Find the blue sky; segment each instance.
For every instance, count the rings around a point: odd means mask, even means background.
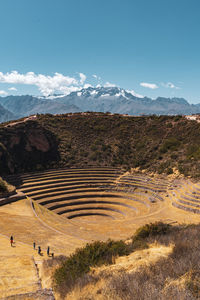
[[[191,103],[200,103],[200,0],[80,0],[0,0],[0,94],[46,94],[56,92],[62,92],[66,93],[80,88],[87,84],[95,86],[99,84],[103,85],[111,83],[139,94],[155,98],[159,96],[172,97],[184,97]]]

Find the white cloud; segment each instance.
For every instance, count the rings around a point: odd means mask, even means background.
[[[6,91],[2,90],[0,90],[0,96],[6,96],[8,93]]]
[[[158,87],[156,84],[152,83],[147,83],[144,82],[140,83],[140,86],[147,88],[153,89],[157,89]]]
[[[82,90],[82,87],[76,86],[60,86],[60,88],[55,91],[58,91],[66,95],[70,94],[71,92],[75,92],[80,90],[81,88]]]
[[[109,82],[106,82],[104,85],[104,87],[116,87],[116,85]]]
[[[17,88],[13,87],[9,88],[8,89],[8,90],[13,91],[17,91]]]
[[[86,79],[86,75],[82,73],[79,73],[81,86],[85,81]]]
[[[101,77],[96,75],[97,74],[93,74],[92,77],[93,77],[97,80],[99,80],[97,81],[101,80]]]
[[[79,90],[85,81],[86,77],[83,73],[79,73],[80,79],[79,81],[78,79],[71,77],[67,76],[63,76],[65,75],[59,73],[55,73],[53,76],[49,76],[41,74],[36,74],[33,72],[29,72],[25,74],[21,74],[17,71],[13,71],[9,73],[5,73],[0,72],[0,82],[3,83],[18,84],[33,85],[37,87],[38,87],[39,91],[45,96],[47,96],[56,92],[62,92],[66,94],[69,94],[70,92]]]
[[[161,83],[162,86],[166,88],[176,89],[180,89],[180,87],[175,86],[173,83],[169,82],[167,83]]]
[[[126,91],[136,97],[140,98],[144,98],[144,96],[136,93],[134,90],[128,90]]]

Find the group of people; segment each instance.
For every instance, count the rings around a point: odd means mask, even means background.
[[[13,247],[14,239],[12,235],[10,238],[10,242],[12,248]],[[40,246],[38,246],[38,254],[41,255],[42,255],[42,251]],[[47,250],[47,256],[50,256],[50,248],[48,245]],[[33,242],[33,247],[35,251],[36,249],[36,244],[37,243]],[[53,258],[54,257],[54,253],[51,253],[51,257]]]
[[[40,246],[38,246],[38,254],[41,255],[42,255],[42,251]],[[47,255],[50,256],[50,248],[48,245],[47,250]],[[36,244],[37,243],[33,242],[33,247],[35,251],[36,249]],[[54,253],[51,253],[52,259],[54,257]]]

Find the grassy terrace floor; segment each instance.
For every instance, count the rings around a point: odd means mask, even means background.
[[[144,224],[157,221],[187,223],[199,223],[200,215],[186,209],[189,205],[180,201],[185,200],[193,208],[198,210],[199,206],[192,206],[200,197],[199,185],[188,181],[180,180],[175,183],[162,178],[136,174],[124,174],[120,170],[111,168],[95,168],[91,169],[79,169],[50,171],[41,173],[27,174],[21,177],[22,182],[19,190],[23,191],[29,197],[14,203],[0,206],[0,299],[12,295],[34,292],[47,286],[40,273],[40,266],[43,260],[47,258],[46,252],[47,246],[50,246],[50,251],[57,255],[61,254],[68,255],[76,249],[93,240],[125,239],[131,236],[138,227]],[[33,247],[33,242],[41,246],[43,255],[41,257]],[[9,238],[13,234],[15,242],[14,247],[10,247]],[[181,204],[185,209],[179,208],[173,204]],[[59,184],[58,191],[55,183],[58,178]],[[72,213],[76,217],[69,219]]]

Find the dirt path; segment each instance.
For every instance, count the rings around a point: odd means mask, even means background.
[[[22,123],[26,122],[30,120],[34,120],[38,117],[36,115],[32,115],[32,116],[27,117],[21,121],[18,121],[12,122],[4,126],[5,127],[11,127],[16,125]]]

